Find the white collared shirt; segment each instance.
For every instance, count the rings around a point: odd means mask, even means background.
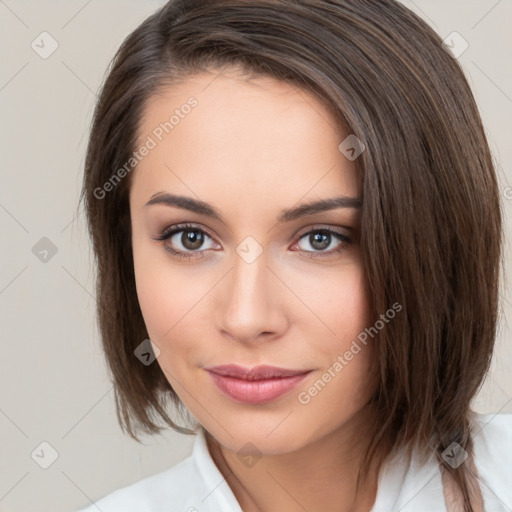
[[[169,469],[112,492],[79,512],[131,512],[243,512],[240,506],[209,453],[204,432],[200,429],[194,442],[192,454],[181,462]],[[480,477],[480,484],[485,506],[485,512],[512,512],[512,414],[476,414],[473,425],[474,447],[474,461]],[[379,477],[377,495],[371,512],[446,512],[440,469],[434,455],[424,464],[420,465],[415,454],[409,465],[401,452],[397,452],[384,466]]]

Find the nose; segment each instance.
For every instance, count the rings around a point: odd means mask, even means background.
[[[267,266],[268,263],[265,252],[254,261],[249,263],[235,254],[233,267],[229,275],[225,278],[220,291],[220,299],[217,305],[218,327],[223,335],[235,341],[252,344],[256,341],[271,340],[282,335],[287,326],[286,309],[282,301],[283,287],[281,282]]]

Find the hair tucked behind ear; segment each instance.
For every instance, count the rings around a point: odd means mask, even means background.
[[[496,332],[502,231],[499,195],[492,159],[475,100],[457,61],[442,46],[441,39],[427,24],[398,2],[389,0],[178,0],[169,2],[131,33],[115,56],[95,111],[87,154],[82,192],[98,267],[97,287],[98,315],[103,344],[115,386],[120,423],[134,438],[136,430],[159,432],[158,419],[182,432],[192,432],[170,420],[165,407],[167,399],[180,407],[180,401],[157,365],[142,366],[132,352],[148,336],[138,304],[134,280],[128,196],[130,177],[122,180],[107,197],[98,198],[97,190],[129,159],[136,142],[138,124],[146,101],[160,89],[196,72],[234,66],[251,73],[268,75],[302,87],[324,101],[348,132],[354,134],[367,148],[355,161],[363,183],[361,249],[374,318],[397,302],[404,308],[379,334],[376,344],[381,383],[371,405],[382,420],[374,425],[366,461],[378,456],[383,447],[418,446],[427,454],[433,450],[462,493],[467,511],[471,511],[465,463],[453,470],[439,455],[454,441],[471,454],[470,405],[488,370]],[[361,483],[367,476],[368,463],[361,470]]]

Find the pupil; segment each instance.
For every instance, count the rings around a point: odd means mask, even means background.
[[[190,250],[198,249],[203,243],[202,234],[198,232],[194,231],[184,231],[182,238],[182,243],[184,247]]]
[[[323,233],[317,233],[313,235],[310,235],[310,241],[313,247],[318,249],[319,250],[325,249],[325,248],[329,246],[330,240],[329,241],[330,236],[329,234]]]

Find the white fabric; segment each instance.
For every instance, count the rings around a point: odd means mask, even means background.
[[[192,454],[174,467],[113,492],[78,512],[168,512],[242,512],[236,498],[209,454],[204,434],[201,430],[194,442]],[[376,500],[371,512],[446,512],[440,469],[433,455],[425,465],[419,465],[415,454],[408,465],[402,453],[398,452],[388,461],[380,475]],[[476,414],[473,426],[475,449],[475,464],[479,473],[486,512],[512,512],[512,414]]]

